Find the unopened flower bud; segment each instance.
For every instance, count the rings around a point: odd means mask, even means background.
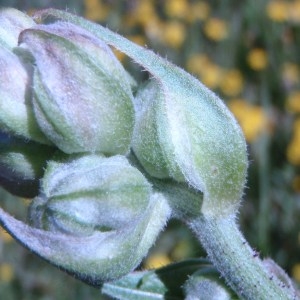
[[[31,101],[31,93],[30,89],[32,81],[31,78],[32,73],[30,67],[25,64],[20,58],[9,49],[0,45],[0,130],[27,139],[49,144],[50,143],[41,131],[34,116]]]
[[[29,217],[32,224],[39,228],[31,227],[14,219],[0,209],[0,223],[25,246],[49,262],[85,281],[95,285],[111,280],[126,274],[135,268],[140,262],[154,242],[158,234],[165,224],[170,214],[170,209],[164,197],[157,193],[153,193],[150,185],[141,173],[129,164],[126,158],[122,156],[105,157],[97,155],[86,155],[84,156],[70,157],[66,160],[49,163],[44,177],[40,196],[32,201]]]
[[[10,48],[16,47],[18,43],[18,37],[21,31],[25,29],[29,28],[35,25],[35,22],[27,15],[16,9],[12,8],[0,8],[0,45]]]
[[[97,151],[110,155],[128,153],[134,122],[134,116],[130,81],[126,72],[113,54],[110,48],[100,40],[96,38],[86,31],[73,25],[61,22],[49,25],[40,25],[22,32],[20,36],[21,47],[26,49],[31,53],[35,60],[36,67],[33,84],[34,90],[33,102],[36,118],[43,132],[59,148],[66,153],[90,152]]]
[[[61,232],[76,235],[87,235],[91,234],[95,231],[109,231],[117,227],[122,227],[131,222],[135,219],[147,208],[151,191],[151,187],[142,174],[130,165],[124,157],[118,156],[107,158],[96,155],[84,155],[86,156],[72,159],[68,157],[66,162],[59,162],[53,161],[49,162],[42,183],[41,196],[34,199],[31,207],[30,218],[33,226],[39,228],[56,232]]]
[[[19,196],[33,198],[38,194],[39,186],[39,180],[43,175],[47,160],[51,158],[55,150],[54,148],[29,141],[14,138],[0,132],[0,184],[11,193]]]
[[[227,109],[215,95],[198,82],[199,86],[193,86],[188,80],[185,87],[179,85],[172,90],[168,85],[163,85],[154,79],[140,90],[135,101],[137,119],[132,144],[133,149],[138,159],[149,174],[158,178],[172,178],[180,182],[185,181],[195,188],[203,192],[204,196],[202,207],[202,212],[219,215],[234,213],[238,207],[245,179],[247,163],[245,140],[239,127]]]

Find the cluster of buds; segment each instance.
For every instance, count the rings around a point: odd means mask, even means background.
[[[0,14],[0,182],[3,187],[20,196],[33,198],[29,210],[29,225],[19,221],[0,209],[0,223],[24,245],[48,261],[85,281],[96,284],[119,277],[129,272],[139,264],[170,217],[195,218],[202,214],[217,216],[235,214],[241,197],[245,181],[247,162],[245,142],[239,126],[219,98],[188,74],[151,52],[136,45],[104,28],[67,13],[50,10],[38,12],[34,19],[14,9],[1,9]],[[114,55],[108,44],[121,50],[150,73],[152,79],[140,86],[136,94],[131,90],[135,82]]]

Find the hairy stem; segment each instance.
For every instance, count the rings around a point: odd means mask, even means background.
[[[191,227],[206,250],[210,259],[215,266],[231,287],[242,299],[282,299],[297,299],[288,288],[273,274],[268,273],[265,269],[262,261],[261,261],[257,252],[251,248],[239,230],[233,215],[228,218],[221,218],[202,216],[188,223]]]

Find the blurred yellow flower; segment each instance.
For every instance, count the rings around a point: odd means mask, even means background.
[[[276,22],[283,22],[287,20],[289,13],[289,4],[287,1],[277,0],[273,0],[275,1],[271,1],[267,4],[266,11],[267,14],[270,19]]]
[[[268,64],[268,59],[267,54],[265,50],[260,48],[254,48],[249,52],[247,57],[247,61],[249,65],[253,70],[260,71],[266,68]]]
[[[146,40],[145,36],[138,34],[137,35],[133,35],[125,37],[127,38],[133,42],[139,45],[144,46],[145,46],[146,42]]]
[[[186,36],[186,32],[185,27],[182,22],[176,21],[169,21],[164,25],[163,30],[163,42],[167,45],[173,48],[178,48],[182,45],[184,41]]]
[[[0,281],[6,282],[6,283],[10,282],[13,278],[14,276],[14,272],[13,268],[10,264],[6,263],[2,263],[1,265],[0,263]]]
[[[200,78],[203,83],[203,84],[212,89],[216,89],[219,85],[223,77],[223,69],[217,65],[212,62],[207,64],[205,69],[203,71],[200,76]]]
[[[300,91],[298,90],[296,91],[292,91],[294,92],[290,93],[287,99],[286,104],[287,110],[294,113],[300,113]]]
[[[103,1],[99,0],[85,0],[84,3],[84,17],[95,22],[102,22],[106,20],[108,16],[110,10],[109,6],[101,2]]]
[[[295,120],[293,127],[293,136],[287,148],[287,157],[289,162],[294,165],[300,165],[300,118],[299,118]]]
[[[192,55],[187,59],[186,65],[187,69],[189,72],[194,74],[200,76],[205,72],[208,65],[211,64],[210,60],[206,54],[201,53],[197,53]]]
[[[294,63],[285,63],[283,64],[282,73],[282,79],[284,83],[288,88],[296,84],[299,80],[299,76],[300,74],[298,65]]]
[[[122,52],[114,48],[112,48],[112,50],[114,54],[120,62],[123,62],[126,57],[126,55]]]
[[[191,4],[189,13],[187,17],[187,20],[190,22],[201,21],[205,20],[209,17],[210,13],[210,7],[208,3],[204,1],[198,1],[196,2]]]
[[[298,23],[300,22],[300,0],[297,0],[290,2],[289,7],[289,20],[293,22]]]
[[[186,240],[180,240],[175,246],[171,253],[171,256],[174,261],[180,261],[186,258],[191,256],[191,244]]]
[[[292,271],[292,275],[295,280],[300,283],[300,263],[297,263],[297,264],[293,266]]]
[[[166,254],[162,253],[157,253],[152,255],[151,255],[145,260],[144,264],[144,268],[147,269],[154,269],[162,267],[171,263],[172,262],[168,256]]]
[[[249,142],[253,142],[259,135],[265,131],[268,125],[268,120],[267,116],[261,106],[248,104],[245,100],[241,99],[236,99],[232,100],[228,103],[229,108],[235,116],[240,124],[243,131],[245,135],[246,140]]]
[[[300,193],[300,177],[299,175],[295,177],[292,182],[292,186],[294,190],[295,191],[299,193]]]
[[[228,35],[228,26],[227,22],[219,18],[209,18],[204,25],[204,32],[206,36],[210,39],[215,41],[219,41],[225,39]]]
[[[170,17],[185,18],[187,15],[189,11],[189,4],[187,0],[167,0],[169,1],[165,1],[165,10],[166,14]]]
[[[0,240],[5,241],[3,242],[8,243],[12,241],[13,239],[10,234],[5,231],[4,229],[0,228]]]
[[[227,96],[231,97],[236,96],[241,93],[244,84],[243,77],[240,71],[238,70],[233,69],[225,72],[221,82],[220,84],[220,88],[223,93]]]
[[[148,26],[146,25],[154,18],[156,18],[156,13],[155,8],[153,4],[151,1],[143,0],[136,2],[136,6],[133,12],[130,17],[133,20],[137,23],[138,23],[144,26]]]

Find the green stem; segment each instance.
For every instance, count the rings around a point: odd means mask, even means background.
[[[264,267],[263,263],[260,259],[257,252],[251,248],[239,230],[235,220],[235,215],[228,218],[221,218],[202,216],[188,223],[195,233],[208,254],[211,261],[234,291],[243,299],[264,299],[268,300],[273,299],[296,299],[289,290],[275,275],[267,272]]]

